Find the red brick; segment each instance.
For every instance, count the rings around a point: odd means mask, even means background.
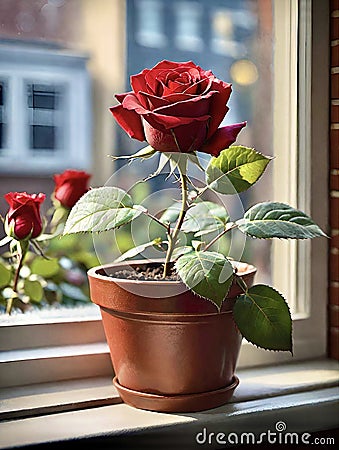
[[[334,40],[339,38],[339,17],[336,17],[331,19],[331,40]]]
[[[339,8],[339,0],[331,0],[330,5],[331,11],[338,10]]]
[[[339,197],[332,197],[331,195],[330,200],[330,222],[331,228],[338,229],[339,229]]]
[[[339,73],[333,73],[335,74],[331,74],[331,95],[332,99],[338,99],[339,97]]]
[[[335,67],[339,66],[339,44],[335,45],[332,45],[331,48],[331,67]]]
[[[332,327],[331,329],[330,327],[329,346],[329,356],[334,359],[339,360],[339,328]]]
[[[339,129],[331,129],[330,138],[331,152],[330,156],[330,160],[331,168],[334,169],[339,169]]]
[[[339,307],[339,283],[337,282],[331,282],[330,285],[329,290],[329,294],[330,304],[333,305],[338,305]]]
[[[333,248],[338,248],[339,250],[339,235],[338,231],[332,231],[330,241],[330,247]]]
[[[339,281],[339,254],[338,252],[334,253],[332,250],[330,253],[329,263],[330,265],[329,269],[330,275],[330,280],[333,281]]]
[[[330,176],[330,189],[333,190],[339,190],[339,171],[336,173],[331,173]]]
[[[339,105],[332,105],[331,108],[331,122],[334,123],[339,123]]]
[[[330,327],[332,327],[339,328],[339,306],[335,305],[330,305],[329,308],[329,315]]]

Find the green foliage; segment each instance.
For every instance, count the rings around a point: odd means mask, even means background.
[[[53,259],[47,260],[46,258],[40,257],[35,257],[37,258],[33,259],[30,268],[32,273],[35,274],[40,275],[40,276],[49,278],[52,277],[58,273],[60,269],[60,267],[57,259]]]
[[[242,295],[238,297],[234,306],[233,311],[235,321],[242,335],[250,342],[261,348],[272,350],[288,351],[292,352],[292,322],[288,306],[282,295],[270,286],[262,285],[255,285]]]
[[[206,170],[206,182],[214,191],[225,194],[233,194],[243,192],[252,186],[261,176],[265,170],[271,158],[263,155],[250,148],[242,146],[232,146],[227,149],[223,150],[218,157],[212,157]]]
[[[182,226],[181,230],[186,233],[190,232],[194,233],[195,237],[198,237],[224,228],[225,225],[229,219],[229,215],[224,207],[210,201],[195,203],[188,211]]]
[[[35,302],[39,302],[42,300],[43,296],[43,289],[41,284],[38,280],[34,280],[26,279],[24,282],[24,293],[28,296],[31,301]]]
[[[66,221],[63,234],[66,235],[71,233],[90,232],[101,232],[114,229],[126,224],[140,215],[141,211],[133,208],[133,202],[130,196],[126,192],[119,188],[111,187],[103,187],[92,189],[84,194],[72,209]]]
[[[303,212],[295,209],[286,204],[277,202],[264,202],[256,205],[249,209],[245,214],[243,219],[237,221],[238,228],[244,233],[257,238],[280,238],[301,239],[312,238],[326,235],[312,219]]]
[[[177,261],[175,265],[179,275],[188,288],[198,295],[212,301],[219,310],[227,294],[233,279],[233,269],[232,265],[225,256],[215,252],[210,252],[194,251],[180,257]]]
[[[4,264],[0,263],[0,288],[8,286],[10,283],[11,278],[12,276],[12,272],[10,268],[9,268]]]
[[[195,238],[224,228],[229,219],[229,215],[223,206],[210,201],[200,201],[196,203],[193,203],[191,208],[187,212],[182,226],[180,231],[187,233],[194,233]],[[177,221],[180,210],[180,203],[174,203],[164,211],[160,219],[164,223],[168,223],[172,224]]]
[[[13,292],[12,288],[17,264],[15,254],[21,247],[16,241],[12,242],[12,252],[4,252],[0,258],[0,304],[6,306],[9,299],[13,299],[13,307],[25,311],[33,307],[42,308],[51,304],[74,305],[85,302],[90,303],[87,272],[89,268],[99,264],[93,245],[93,237],[75,234],[62,237],[54,237],[45,239],[41,241],[44,257],[28,251],[18,280],[17,292]]]
[[[151,157],[157,153],[157,151],[150,146],[149,145],[141,149],[134,154],[133,155],[113,156],[112,157],[113,160],[126,159],[130,160],[137,159],[147,159]]]
[[[162,244],[162,239],[160,238],[156,238],[150,242],[145,243],[132,248],[127,251],[115,260],[115,262],[121,262],[127,260],[125,259],[130,259],[140,254],[150,247],[158,247]]]

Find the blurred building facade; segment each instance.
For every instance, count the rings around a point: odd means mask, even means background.
[[[49,198],[54,186],[52,175],[68,168],[87,170],[92,174],[91,186],[117,182],[116,178],[108,181],[114,170],[120,168],[107,155],[132,153],[146,144],[132,140],[116,125],[108,109],[116,102],[113,94],[129,90],[129,76],[164,59],[176,61],[192,60],[206,70],[211,69],[216,76],[233,84],[233,94],[229,103],[230,108],[224,124],[247,120],[248,124],[241,134],[241,144],[254,147],[266,154],[273,154],[272,141],[272,44],[272,0],[29,0],[0,0],[0,213],[5,214],[7,207],[2,195],[10,191],[45,192]],[[128,186],[156,169],[152,159],[153,166],[134,164],[117,180]],[[270,177],[266,175],[266,182],[256,188],[256,199],[245,194],[240,197],[244,206],[259,200],[270,191]],[[269,247],[259,256],[264,262],[269,256]],[[158,190],[162,180],[155,180],[152,188]]]
[[[96,185],[104,183],[110,175],[113,165],[108,155],[114,151],[114,128],[109,109],[113,102],[113,93],[124,89],[125,0],[48,0],[0,0],[0,211],[5,212],[7,207],[3,200],[3,194],[9,191],[45,192],[49,196],[53,189],[52,175],[68,168],[86,170],[92,174],[91,184]]]

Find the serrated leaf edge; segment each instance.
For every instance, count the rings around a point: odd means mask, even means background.
[[[287,308],[291,322],[291,350],[284,350],[274,349],[263,346],[261,346],[252,341],[246,337],[243,336],[247,341],[259,349],[264,349],[262,350],[276,352],[286,351],[290,352],[293,357],[293,322],[291,312],[288,303],[282,293],[277,289],[276,288],[269,285],[259,284],[250,287],[260,286],[269,287],[280,295],[284,300],[287,307]],[[238,326],[234,316],[234,312],[232,309],[232,316],[233,320],[239,331],[242,334]],[[236,302],[241,296],[246,294],[247,293],[243,293],[238,296],[235,301],[234,306]]]

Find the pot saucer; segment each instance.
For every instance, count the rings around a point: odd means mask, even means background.
[[[221,406],[228,402],[232,396],[235,389],[239,383],[238,377],[234,376],[230,385],[220,389],[196,394],[172,395],[161,395],[142,392],[129,389],[119,384],[117,377],[113,377],[113,383],[123,401],[127,404],[136,408],[141,409],[159,412],[196,412],[214,408]]]

